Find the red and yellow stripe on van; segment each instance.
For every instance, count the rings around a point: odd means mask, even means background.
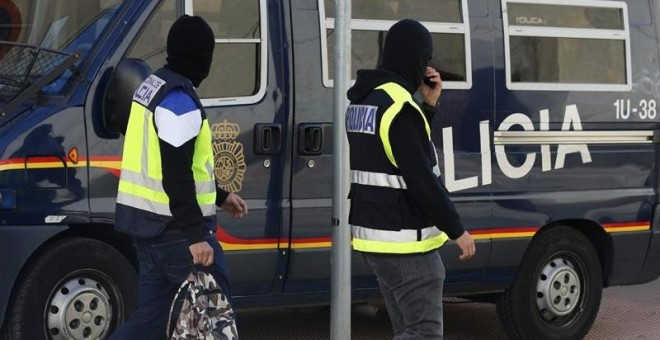
[[[96,168],[105,170],[117,177],[120,175],[121,163],[121,156],[104,156],[78,157],[77,152],[73,153],[71,149],[67,156],[62,158],[53,156],[45,157],[14,158],[0,161],[0,171],[30,169],[44,169],[68,167],[74,168],[87,167]],[[250,239],[243,239],[232,236],[219,227],[218,229],[217,238],[225,250],[262,250],[288,248],[297,249],[320,248],[327,248],[331,246],[331,237],[295,238],[290,241],[286,238]],[[480,229],[470,231],[475,240],[488,240],[510,238],[532,238],[540,228],[536,227],[519,227],[517,228]],[[607,223],[602,225],[606,232],[612,234],[626,232],[642,232],[650,230],[651,226],[649,220],[623,223]]]
[[[222,227],[218,227],[217,238],[225,251],[284,249],[286,248],[297,249],[320,248],[327,248],[331,247],[331,237],[307,238],[295,238],[290,241],[286,238],[256,239],[241,239],[228,234]],[[471,230],[470,232],[475,240],[490,240],[510,238],[531,238],[541,229],[537,227],[522,227],[518,228],[484,229]],[[606,232],[612,234],[626,232],[642,232],[650,230],[651,226],[650,221],[637,221],[639,222],[616,223],[602,224]]]
[[[121,166],[121,156],[92,156],[91,158],[74,156],[70,151],[69,156],[61,157],[51,156],[22,158],[13,158],[5,160],[0,160],[0,171],[30,169],[55,169],[64,167],[73,168],[89,167],[103,169],[118,177],[119,177]]]

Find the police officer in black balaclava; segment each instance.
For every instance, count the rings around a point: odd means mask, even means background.
[[[215,41],[214,34],[207,24],[201,17],[184,15],[174,23],[169,32],[167,40],[167,55],[165,68],[169,69],[189,79],[195,87],[199,87],[200,83],[208,76],[211,66]]]
[[[377,68],[387,70],[401,77],[406,83],[404,86],[409,92],[414,93],[420,85],[423,77],[426,73],[428,63],[431,59],[433,50],[432,40],[430,35],[425,27],[419,23],[413,20],[402,20],[394,25],[388,32],[383,50],[383,54],[381,63]]]
[[[125,137],[120,181],[117,200],[115,230],[133,236],[139,263],[139,288],[138,307],[129,319],[111,336],[111,340],[164,339],[172,302],[179,287],[188,277],[195,265],[207,268],[230,298],[227,267],[220,245],[215,236],[216,226],[216,205],[221,207],[235,217],[242,217],[247,211],[247,205],[238,195],[216,188],[214,177],[212,144],[210,127],[203,107],[194,89],[209,75],[215,43],[214,35],[209,25],[200,17],[183,15],[173,24],[167,37],[167,64],[148,77],[135,92]],[[176,323],[177,315],[173,315],[172,327]]]
[[[440,76],[436,70],[427,66],[433,52],[433,45],[429,31],[416,20],[401,20],[391,27],[385,39],[382,61],[376,70],[359,70],[355,85],[346,93],[351,103],[346,112],[346,129],[350,147],[351,188],[350,195],[351,202],[349,222],[352,226],[353,248],[360,253],[376,274],[394,329],[394,339],[442,339],[442,295],[445,270],[438,249],[449,239],[455,240],[462,252],[459,259],[466,260],[475,254],[474,241],[465,228],[440,178],[435,148],[431,140],[430,123],[435,113],[442,87]],[[419,104],[414,101],[413,95],[418,89],[424,102]]]

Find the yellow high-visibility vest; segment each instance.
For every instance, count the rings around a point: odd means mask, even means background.
[[[163,216],[172,216],[169,206],[169,198],[163,189],[161,157],[158,135],[154,126],[154,113],[140,103],[133,101],[125,137],[117,202],[124,205]],[[216,196],[216,189],[214,175],[214,157],[212,147],[211,133],[208,120],[204,117],[200,131],[195,142],[192,170],[195,183],[197,201],[204,216],[215,216],[216,212],[215,200]]]

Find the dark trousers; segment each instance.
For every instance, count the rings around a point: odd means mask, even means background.
[[[138,306],[130,318],[111,335],[110,340],[141,340],[156,339],[161,340],[166,338],[166,330],[171,304],[178,289],[191,272],[192,268],[192,257],[186,240],[180,232],[166,232],[154,238],[135,238],[136,250],[139,263],[139,297]],[[228,282],[228,270],[222,249],[214,234],[209,231],[207,241],[214,250],[214,262],[210,271],[218,283],[224,290],[228,296],[231,296]]]
[[[442,298],[445,269],[438,251],[432,251],[424,254],[408,254],[402,255],[362,253],[365,260],[374,271],[377,277],[379,284],[393,328],[395,340],[402,340],[417,339],[421,340],[442,339],[443,335],[443,319]]]

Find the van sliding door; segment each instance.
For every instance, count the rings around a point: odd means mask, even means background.
[[[322,85],[322,62],[318,7],[318,0],[291,0],[291,27],[293,39],[294,112],[293,139],[291,174],[291,201],[292,215],[290,234],[290,256],[284,292],[292,292],[329,291],[332,200],[332,169],[333,165],[332,150],[333,89]]]
[[[352,0],[352,79],[358,69],[376,69],[387,30],[397,21],[404,18],[414,18],[424,23],[432,34],[435,50],[431,65],[440,70],[445,80],[441,108],[432,123],[434,141],[437,146],[444,179],[468,228],[488,229],[490,221],[490,202],[489,189],[482,186],[489,178],[481,178],[483,158],[490,155],[490,145],[479,138],[482,133],[487,140],[490,132],[482,122],[493,118],[493,93],[492,44],[487,3],[475,5],[475,9],[468,8],[468,0],[442,1],[390,1]],[[291,8],[294,60],[294,83],[295,91],[293,141],[291,254],[285,291],[328,291],[330,286],[330,254],[332,202],[332,140],[334,56],[334,0],[292,0]],[[444,259],[451,274],[447,281],[468,282],[479,281],[489,253],[488,240],[478,241],[478,256],[470,262],[459,262],[456,245],[450,244],[443,251]],[[353,289],[377,287],[371,270],[354,255],[353,264]],[[477,72],[480,78],[473,80]]]

